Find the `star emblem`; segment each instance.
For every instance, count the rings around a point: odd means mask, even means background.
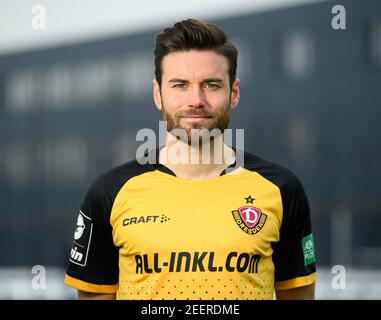
[[[245,198],[246,202],[246,204],[251,203],[249,204],[253,204],[253,202],[255,199],[250,196],[252,195],[249,195],[249,196]]]

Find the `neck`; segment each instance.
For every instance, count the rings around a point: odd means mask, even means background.
[[[159,163],[163,164],[173,171],[177,177],[194,180],[202,180],[211,179],[217,177],[231,164],[235,161],[235,151],[224,143],[222,134],[203,144],[192,144],[190,145],[178,139],[170,133],[167,134],[166,145],[160,150],[159,159]]]

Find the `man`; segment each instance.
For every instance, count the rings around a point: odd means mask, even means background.
[[[65,282],[78,289],[80,298],[89,299],[273,299],[275,290],[277,299],[314,299],[315,259],[308,203],[301,183],[289,170],[244,152],[244,164],[233,169],[238,151],[224,144],[222,132],[228,127],[230,110],[237,106],[239,99],[239,81],[236,77],[237,50],[219,27],[194,20],[186,20],[166,29],[156,37],[155,60],[154,101],[167,123],[168,134],[165,147],[155,151],[158,162],[142,164],[137,160],[126,163],[98,177],[89,189],[80,211]],[[218,129],[221,133],[207,140],[207,132]],[[222,161],[216,161],[218,152],[225,154]],[[199,161],[206,153],[210,161]],[[176,130],[182,130],[184,134],[175,135]]]

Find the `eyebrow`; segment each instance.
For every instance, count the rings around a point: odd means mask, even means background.
[[[224,82],[223,81],[222,79],[218,78],[208,78],[201,81],[202,84],[207,83],[215,82],[220,83]],[[189,81],[184,79],[176,78],[172,78],[174,79],[171,79],[167,82],[174,83],[189,83]]]

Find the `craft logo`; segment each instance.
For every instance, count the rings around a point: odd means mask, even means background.
[[[232,211],[233,216],[238,226],[247,234],[252,235],[258,233],[263,227],[267,219],[267,215],[263,213],[260,209],[252,206],[244,206]]]
[[[127,226],[139,224],[154,223],[161,222],[159,223],[164,223],[170,220],[170,218],[163,214],[161,216],[157,215],[137,216],[125,218],[123,221],[123,226]]]

